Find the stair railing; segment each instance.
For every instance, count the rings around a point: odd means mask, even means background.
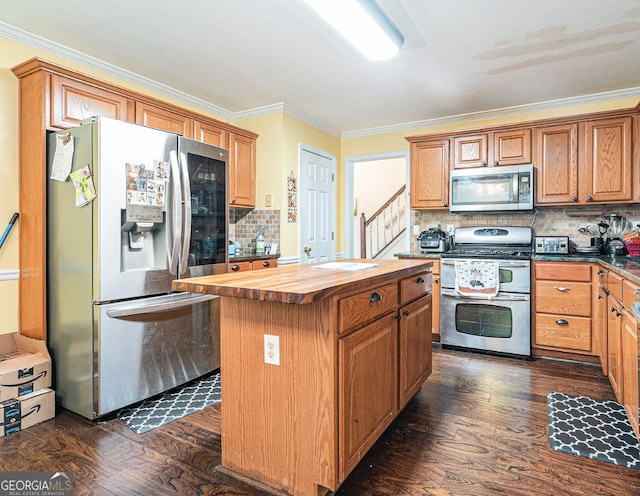
[[[364,211],[361,215],[360,220],[360,232],[361,258],[375,258],[396,240],[400,236],[405,232],[405,216],[406,212],[405,195],[406,186],[402,186],[385,204],[368,219],[366,219]]]

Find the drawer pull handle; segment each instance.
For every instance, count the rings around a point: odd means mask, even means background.
[[[425,282],[424,278],[420,277],[419,276],[416,282],[417,284],[421,284],[425,283]]]
[[[410,312],[406,310],[401,313],[406,317],[408,317],[410,314]]]
[[[268,261],[266,261],[262,263],[263,267],[270,267],[270,262]]]
[[[571,288],[565,287],[555,287],[554,285],[553,289],[562,292],[567,292],[571,290]]]
[[[233,271],[237,271],[240,270],[240,266],[237,264],[235,264],[231,266],[231,270]]]
[[[382,295],[381,295],[377,292],[373,292],[370,297],[369,302],[374,303],[382,300]]]
[[[561,325],[568,325],[568,321],[564,319],[558,319],[557,321],[556,319],[556,324]]]

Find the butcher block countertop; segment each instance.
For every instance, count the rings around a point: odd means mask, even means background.
[[[184,279],[173,281],[172,288],[179,291],[213,294],[221,296],[282,303],[305,304],[321,300],[340,293],[346,289],[352,290],[361,285],[368,286],[374,283],[383,283],[387,280],[394,280],[405,275],[409,276],[415,273],[416,268],[430,269],[434,262],[417,259],[413,260],[386,260],[347,259],[330,263],[330,267],[342,268],[321,268],[326,263],[286,265],[267,270],[230,273]],[[344,270],[360,266],[352,264],[375,264],[375,266],[358,270]]]

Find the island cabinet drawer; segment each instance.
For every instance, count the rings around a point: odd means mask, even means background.
[[[358,327],[388,313],[397,309],[398,305],[398,283],[393,283],[371,289],[339,300],[338,304],[339,308],[338,312],[339,318],[339,332],[342,333]]]
[[[608,290],[611,295],[616,298],[619,302],[623,300],[622,291],[622,284],[623,278],[612,272],[609,272],[608,276],[607,287]]]
[[[567,349],[577,352],[581,351],[587,353],[591,352],[592,348],[591,337],[591,319],[586,317],[578,317],[563,315],[562,316],[537,314],[535,318],[535,346],[555,348],[566,350]]]
[[[419,274],[404,279],[400,281],[400,304],[403,305],[420,297],[429,293],[432,289],[432,274],[428,270]]]
[[[633,305],[636,301],[640,301],[640,286],[630,281],[625,279],[622,283],[622,296],[623,300],[622,302],[625,308],[631,310]]]
[[[589,317],[592,315],[591,306],[591,284],[584,282],[554,281],[536,281],[535,309],[537,313],[557,314]]]
[[[535,280],[573,281],[586,282],[591,282],[591,264],[584,264],[556,262],[535,262]]]
[[[252,263],[249,261],[241,261],[239,262],[230,262],[229,265],[229,272],[235,272],[248,271],[252,270]]]

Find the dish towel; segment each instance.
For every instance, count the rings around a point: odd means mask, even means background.
[[[488,297],[497,296],[499,289],[499,263],[486,261],[455,261],[455,288],[458,293],[462,295],[483,295]]]

